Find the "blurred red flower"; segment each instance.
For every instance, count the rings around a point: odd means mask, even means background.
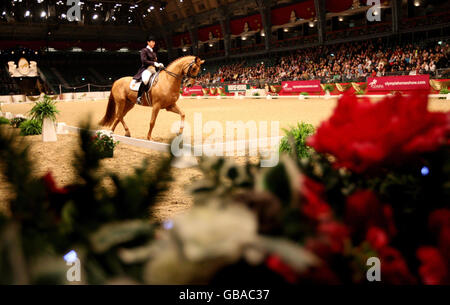
[[[389,238],[386,232],[383,230],[377,227],[374,226],[369,228],[366,235],[366,239],[369,243],[375,250],[379,250],[387,246],[389,242]]]
[[[342,253],[344,249],[345,242],[349,240],[350,236],[349,231],[346,225],[335,221],[320,223],[317,229],[318,234],[326,241],[329,246],[332,253]]]
[[[302,203],[302,210],[303,214],[309,218],[317,221],[321,221],[330,219],[332,215],[332,211],[329,205],[324,199],[324,186],[321,184],[306,176],[303,176],[302,183],[301,193],[303,198]]]
[[[416,284],[417,280],[410,272],[408,268],[407,264],[399,251],[393,248],[389,247],[384,247],[378,251],[379,253],[381,265],[381,278],[382,282],[389,284],[401,285],[410,284]]]
[[[43,179],[45,186],[49,193],[56,194],[67,194],[68,192],[69,191],[65,188],[58,188],[55,181],[53,176],[51,172],[49,172],[41,179]]]
[[[266,258],[266,266],[273,271],[279,274],[289,283],[293,283],[297,282],[299,275],[287,264],[283,262],[279,256],[275,255],[271,255]]]
[[[345,218],[346,222],[353,233],[365,234],[370,226],[376,226],[385,230],[388,235],[392,236],[396,234],[396,230],[394,222],[392,207],[388,205],[383,205],[372,191],[368,190],[359,190],[348,196],[346,201]]]
[[[428,95],[424,92],[408,96],[396,95],[392,97],[387,97],[378,103],[371,103],[369,99],[358,100],[355,95],[346,95],[340,99],[336,108],[330,119],[322,124],[314,135],[308,139],[307,143],[317,151],[321,153],[329,153],[337,159],[333,166],[347,168],[355,172],[360,173],[383,166],[394,165],[405,160],[410,157],[420,153],[433,151],[442,145],[448,143],[450,132],[450,113],[434,113],[427,111]]]
[[[419,268],[419,273],[423,283],[429,285],[438,285],[447,284],[449,274],[448,273],[448,266],[445,260],[442,256],[438,249],[431,247],[422,247],[417,250],[417,258],[421,261],[421,265]]]

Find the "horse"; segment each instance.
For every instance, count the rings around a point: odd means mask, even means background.
[[[193,85],[197,76],[201,69],[201,66],[205,61],[196,56],[185,56],[175,60],[160,71],[156,84],[151,88],[150,94],[151,105],[147,98],[146,94],[143,95],[142,102],[142,106],[152,106],[152,112],[147,139],[151,141],[151,136],[156,120],[158,113],[162,109],[179,114],[181,119],[179,134],[183,133],[185,115],[183,111],[175,104],[179,98],[181,83],[184,78],[188,78],[184,85],[189,87]],[[104,116],[98,124],[106,127],[112,126],[111,131],[114,131],[119,122],[122,123],[126,133],[125,136],[130,137],[131,135],[128,127],[124,121],[124,116],[133,108],[136,103],[138,93],[130,89],[130,84],[133,77],[124,77],[115,81],[112,86],[106,111]]]

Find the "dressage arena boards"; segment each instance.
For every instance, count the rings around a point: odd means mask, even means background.
[[[327,99],[321,98],[314,98],[303,100],[296,98],[272,99],[207,99],[183,98],[177,103],[186,114],[186,122],[193,126],[194,113],[202,113],[203,124],[210,119],[220,122],[225,130],[225,122],[242,120],[244,123],[253,120],[257,122],[262,121],[274,121],[280,121],[280,137],[284,134],[283,129],[303,121],[317,126],[330,116],[337,102],[336,98]],[[29,136],[24,138],[31,144],[31,154],[36,175],[45,175],[49,170],[53,173],[57,185],[62,186],[71,183],[75,178],[74,171],[71,165],[74,151],[78,148],[78,140],[76,134],[58,135],[58,141],[43,143],[41,136]],[[162,195],[152,213],[155,218],[161,220],[169,218],[176,214],[187,210],[192,203],[192,199],[184,188],[203,176],[197,168],[173,168],[174,180],[170,185],[169,190]],[[133,174],[133,168],[141,165],[143,160],[149,158],[151,166],[160,160],[163,153],[153,150],[128,145],[123,142],[115,149],[114,158],[102,160],[103,169],[126,175]],[[80,121],[87,119],[91,116],[93,122],[98,122],[105,113],[107,100],[94,101],[58,102],[56,107],[61,111],[57,117],[59,122],[64,122],[69,126],[80,126]],[[132,137],[146,139],[152,108],[136,106],[126,115],[125,120],[131,132]],[[170,131],[172,124],[180,120],[178,115],[163,110],[159,113],[153,133],[153,141],[168,142],[170,138],[174,136]],[[22,104],[2,104],[2,111],[14,114],[27,114],[33,105],[32,103]],[[431,98],[429,105],[430,111],[450,111],[450,101]],[[8,189],[0,176],[0,197],[8,196]],[[120,123],[114,134],[124,135],[124,131]],[[245,157],[235,157],[236,162],[245,162]],[[250,159],[256,162],[256,157]]]

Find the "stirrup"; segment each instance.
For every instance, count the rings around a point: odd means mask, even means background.
[[[138,97],[136,102],[138,105],[142,105],[142,99],[141,101],[142,97]]]

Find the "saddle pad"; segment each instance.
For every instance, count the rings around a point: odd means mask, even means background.
[[[132,91],[136,91],[136,93],[139,89],[141,82],[139,82],[133,79],[130,84],[130,88]]]

